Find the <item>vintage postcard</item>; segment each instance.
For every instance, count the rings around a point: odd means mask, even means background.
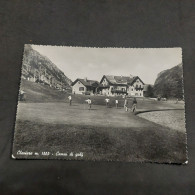
[[[17,159],[56,159],[77,160],[143,162],[172,163],[181,164],[187,163],[185,116],[185,108],[183,82],[182,48],[97,48],[35,45],[25,45],[21,74],[21,80],[19,92],[14,138],[12,158]]]

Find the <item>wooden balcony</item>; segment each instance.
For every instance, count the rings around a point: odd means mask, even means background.
[[[137,91],[141,91],[145,88],[141,87],[135,87],[135,90]]]
[[[122,94],[120,93],[125,94],[128,92],[126,90],[122,90],[112,89],[111,92],[114,93],[119,93]]]

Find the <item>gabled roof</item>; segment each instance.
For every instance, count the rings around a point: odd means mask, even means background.
[[[137,76],[120,76],[108,75],[104,75],[101,80],[100,83],[102,82],[104,78],[106,78],[109,84],[118,85],[131,85],[138,79],[144,84],[142,80]]]
[[[131,81],[131,85],[138,79],[141,81],[143,85],[145,84],[140,78],[139,76],[135,76],[132,82]]]
[[[72,84],[72,86],[75,85],[79,80],[84,86],[88,87],[92,86],[96,86],[99,85],[99,82],[95,80],[87,80],[89,79],[85,80],[87,79],[81,79],[79,78],[75,80]]]

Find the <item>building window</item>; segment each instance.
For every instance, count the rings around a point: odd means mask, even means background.
[[[79,91],[84,91],[84,87],[79,87]]]
[[[80,81],[78,81],[78,84],[80,84]]]
[[[134,90],[132,87],[132,92]]]

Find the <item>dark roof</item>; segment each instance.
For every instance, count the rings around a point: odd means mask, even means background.
[[[100,84],[103,80],[105,78],[108,80],[109,84],[118,85],[125,85],[129,84],[127,85],[132,85],[136,79],[140,79],[140,81],[144,84],[142,80],[137,76],[120,76],[108,75],[104,75],[101,81],[100,80]]]
[[[77,78],[79,79],[76,79],[72,84],[72,86],[76,83],[78,82],[76,81],[80,81],[83,85],[87,87],[88,86],[95,86],[99,85],[99,82],[95,80],[90,80],[86,79],[88,80]]]
[[[109,86],[104,86],[103,84],[99,84],[98,87],[101,88],[109,88]]]

